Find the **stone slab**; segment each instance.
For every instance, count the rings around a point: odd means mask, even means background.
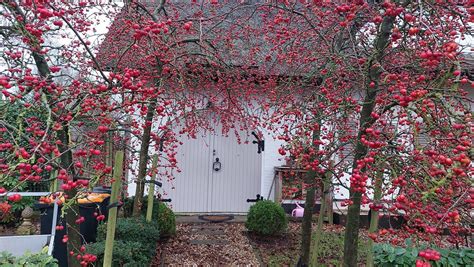
[[[201,223],[203,224],[208,223],[210,222],[206,221],[199,219],[199,215],[195,214],[191,215],[182,214],[178,214],[176,217],[176,222],[179,223]],[[238,215],[236,214],[232,220],[223,222],[224,223],[244,223],[246,220],[246,216],[244,215]]]
[[[219,229],[214,230],[204,229],[191,229],[191,230],[194,234],[205,235],[225,235],[225,232],[223,230]]]
[[[216,225],[218,224],[210,225],[206,225],[202,224],[204,225],[193,225],[192,228],[193,231],[198,230],[222,230],[225,228],[221,225]]]
[[[189,240],[190,244],[199,245],[222,245],[229,244],[229,241],[225,240],[216,239],[212,240],[199,240],[195,239],[197,240]]]

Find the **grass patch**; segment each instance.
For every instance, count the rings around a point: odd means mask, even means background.
[[[267,262],[268,266],[296,266],[297,262],[297,258],[296,260],[293,258],[286,255],[276,254],[278,255],[274,255],[270,256],[268,263]]]
[[[318,258],[319,266],[324,267],[335,266],[339,266],[343,256],[344,240],[344,232],[324,232],[320,242],[321,249],[320,247]],[[277,250],[269,256],[267,262],[268,266],[294,266],[297,264],[299,256],[299,244],[298,246],[288,247],[286,251]],[[365,263],[366,258],[368,251],[368,240],[364,238],[359,238],[359,264]],[[314,240],[314,234],[313,236],[313,242]]]
[[[324,232],[320,242],[321,249],[319,250],[318,261],[323,264],[319,266],[339,266],[340,263],[343,257],[344,243],[344,233],[332,232]],[[365,262],[366,257],[369,250],[368,247],[368,242],[365,238],[360,238],[358,248],[358,262],[361,263]],[[314,242],[314,235],[313,240]]]

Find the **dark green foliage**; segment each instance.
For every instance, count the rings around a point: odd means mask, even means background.
[[[114,241],[112,266],[116,267],[123,266],[149,266],[150,260],[152,256],[143,251],[147,251],[146,244],[138,242],[127,241],[119,240]],[[102,266],[104,257],[105,245],[105,241],[101,241],[87,245],[87,253],[93,254],[97,256],[96,266]]]
[[[0,120],[9,125],[7,129],[5,125],[0,125],[0,128],[6,128],[8,131],[0,132],[0,142],[4,144],[8,142],[28,150],[32,148],[31,144],[27,140],[32,137],[32,132],[25,130],[33,124],[39,124],[42,129],[46,128],[47,113],[42,107],[35,105],[28,108],[17,102],[4,101],[0,99]],[[22,191],[48,191],[49,183],[45,182],[36,182],[26,181],[19,184],[19,175],[17,171],[8,172],[8,176],[4,176],[0,175],[0,186],[7,190]],[[0,224],[9,227],[13,227],[19,222],[21,218],[20,214],[26,206],[32,206],[35,201],[30,197],[23,197],[21,201],[12,204],[11,214],[1,217]],[[0,158],[3,164],[14,166],[24,160],[16,157],[9,149],[8,151],[0,151]],[[50,174],[48,171],[44,170],[41,175],[42,180],[48,179]]]
[[[158,223],[159,228],[161,237],[167,237],[171,236],[175,234],[176,230],[175,214],[166,204],[159,201],[155,197],[153,207],[152,220]],[[132,213],[134,197],[124,199],[124,205],[122,206],[124,217],[130,217]],[[144,216],[146,215],[148,200],[146,195],[142,200],[143,205],[141,211]]]
[[[157,242],[160,237],[158,223],[154,222],[147,223],[144,218],[131,218],[118,218],[116,223],[114,247],[113,250],[113,266],[148,266],[150,261],[154,256],[156,250]],[[107,228],[106,224],[100,224],[98,230],[97,243],[89,244],[87,252],[96,255],[100,264],[98,265],[102,265],[105,247],[105,241]]]
[[[156,249],[156,244],[160,237],[158,224],[154,222],[147,223],[144,218],[118,218],[116,224],[115,236],[115,240],[138,242],[146,245],[146,249],[151,253]],[[98,234],[97,241],[104,241],[106,237],[106,224],[101,224],[98,228]]]
[[[374,262],[376,266],[387,267],[391,266],[402,267],[406,267],[415,266],[417,258],[419,259],[418,255],[420,251],[424,250],[428,247],[424,246],[414,247],[410,239],[406,239],[406,247],[396,247],[386,243],[382,244],[378,244],[374,246]],[[430,261],[431,266],[435,267],[448,266],[453,267],[470,266],[474,266],[474,250],[470,248],[454,249],[445,249],[429,247],[441,253],[441,259],[438,261]]]
[[[246,227],[250,232],[253,232],[259,235],[269,236],[276,235],[283,233],[287,228],[288,220],[284,211],[281,206],[269,200],[259,201],[255,204],[251,206],[247,216]]]
[[[16,257],[9,253],[5,252],[0,252],[0,266],[9,267],[54,267],[58,266],[57,262],[58,261],[51,256],[44,253],[38,253],[30,254],[32,253],[27,253],[19,257]]]
[[[152,219],[154,221],[158,223],[160,231],[160,235],[163,237],[168,237],[174,235],[176,232],[176,221],[174,212],[164,203],[163,203],[156,201],[153,206]],[[146,215],[146,208],[144,212]]]
[[[0,216],[0,225],[3,225],[7,227],[15,227],[21,220],[21,212],[28,206],[32,207],[35,201],[32,197],[23,197],[20,201],[16,202],[10,202],[9,204],[11,205],[11,209],[9,213],[4,215],[5,216]],[[6,180],[9,180],[7,176]]]

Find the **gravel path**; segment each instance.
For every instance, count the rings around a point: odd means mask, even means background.
[[[251,246],[246,234],[244,225],[240,223],[200,223],[198,224],[178,224],[176,236],[171,238],[167,241],[159,244],[157,250],[156,257],[153,261],[152,266],[180,266],[185,265],[189,266],[193,265],[206,266],[256,266],[260,265]]]

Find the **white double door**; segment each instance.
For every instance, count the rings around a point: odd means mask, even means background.
[[[212,133],[203,131],[197,134],[195,139],[183,135],[180,140],[183,144],[178,147],[176,157],[181,172],[174,172],[174,180],[168,183],[164,187],[172,201],[172,207],[175,212],[188,213],[246,213],[251,204],[246,199],[253,199],[260,193],[262,160],[262,155],[257,153],[257,145],[252,143],[254,137],[246,132],[239,132],[240,144],[233,130],[224,136],[218,123]]]

